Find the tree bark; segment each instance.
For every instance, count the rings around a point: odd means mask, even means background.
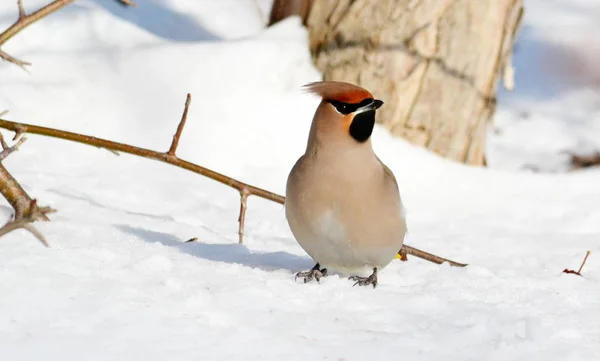
[[[494,112],[496,90],[499,78],[505,72],[505,86],[512,87],[510,60],[513,42],[523,14],[522,0],[343,0],[337,1],[315,0],[308,19],[310,47],[315,65],[323,74],[324,80],[338,80],[351,82],[366,88],[386,103],[377,114],[377,122],[384,125],[394,134],[452,160],[474,165],[485,165],[484,151],[486,126]]]

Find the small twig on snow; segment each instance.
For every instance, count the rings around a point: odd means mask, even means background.
[[[180,158],[175,155],[178,139],[185,123],[191,95],[187,97],[186,107],[170,148],[168,152],[160,152],[81,134],[55,129],[0,119],[0,127],[17,132],[35,134],[66,140],[125,153],[159,161],[185,169],[209,178],[235,189],[240,192],[239,238],[241,244],[243,240],[246,207],[247,197],[256,196],[280,204],[285,204],[285,197],[267,190],[256,187]],[[408,254],[438,264],[446,262],[453,266],[462,267],[467,265],[440,257],[404,244],[399,252],[403,258]],[[169,152],[173,149],[172,154]]]
[[[587,259],[591,252],[592,251],[588,250],[580,266],[578,271],[577,271],[566,269],[563,270],[563,273],[571,274],[575,274],[581,276],[581,272],[587,260]]]
[[[32,64],[25,61],[20,60],[8,54],[1,49],[2,45],[22,30],[28,26],[48,15],[56,11],[74,1],[75,0],[56,0],[36,11],[28,15],[26,14],[21,0],[17,0],[17,3],[19,14],[17,21],[6,30],[0,34],[0,58],[6,61],[16,64],[24,70],[27,71],[25,66]]]
[[[596,166],[600,166],[600,152],[596,152],[591,154],[585,155],[580,155],[572,153],[569,153],[571,157],[570,161],[573,169],[579,169],[592,167]]]
[[[137,5],[134,1],[130,0],[117,0],[119,3],[125,6],[131,6],[136,7]]]

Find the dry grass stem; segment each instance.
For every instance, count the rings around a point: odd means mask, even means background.
[[[36,134],[56,138],[107,149],[116,152],[121,152],[159,161],[176,166],[209,178],[235,189],[240,193],[239,231],[238,231],[240,243],[242,243],[243,239],[247,198],[252,195],[280,204],[284,204],[285,197],[267,190],[256,187],[180,158],[175,155],[178,140],[186,120],[188,107],[191,99],[189,94],[185,109],[169,151],[165,152],[160,152],[81,134],[55,129],[0,119],[0,128],[6,129],[21,133]],[[462,267],[467,265],[457,262],[422,251],[405,244],[399,252],[404,257],[408,254],[438,264],[446,262],[453,266]]]

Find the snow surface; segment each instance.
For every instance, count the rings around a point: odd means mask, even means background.
[[[347,279],[332,274],[319,284],[294,283],[293,274],[314,265],[290,234],[281,205],[250,197],[244,246],[237,244],[238,193],[216,182],[158,162],[32,135],[19,151],[3,162],[32,196],[57,209],[50,222],[37,224],[52,246],[46,249],[24,230],[0,238],[0,360],[390,360],[600,360],[600,198],[598,169],[564,173],[565,159],[558,152],[566,147],[592,148],[600,143],[599,97],[585,76],[572,83],[540,65],[549,59],[543,50],[576,43],[585,22],[594,23],[595,0],[526,0],[527,11],[514,60],[517,86],[513,93],[502,91],[488,146],[490,168],[479,169],[447,161],[394,137],[378,126],[374,134],[374,148],[398,178],[408,215],[409,234],[405,243],[470,265],[464,269],[440,266],[412,257],[405,263],[397,260],[381,272],[378,289],[353,287]],[[246,182],[283,194],[288,171],[304,149],[307,131],[318,100],[299,91],[302,84],[320,79],[307,51],[307,34],[296,17],[264,30],[270,1],[232,0],[211,1],[139,0],[137,8],[126,9],[109,0],[80,0],[24,31],[5,45],[5,51],[32,62],[31,75],[12,65],[0,62],[0,110],[9,109],[8,119],[85,133],[164,151],[179,120],[187,91],[194,96],[178,155]],[[7,27],[17,15],[13,1],[2,0],[0,29]],[[587,249],[593,251],[581,277],[560,273],[564,268],[577,269]],[[45,0],[25,1],[28,11],[38,8]],[[527,163],[548,172],[534,173],[522,170]],[[10,216],[12,210],[4,202],[1,218]],[[183,243],[194,236],[199,242]]]

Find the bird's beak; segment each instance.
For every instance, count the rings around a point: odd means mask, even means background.
[[[383,101],[376,99],[375,98],[372,102],[364,106],[357,109],[356,113],[361,113],[366,111],[375,110],[381,107],[384,103]]]

